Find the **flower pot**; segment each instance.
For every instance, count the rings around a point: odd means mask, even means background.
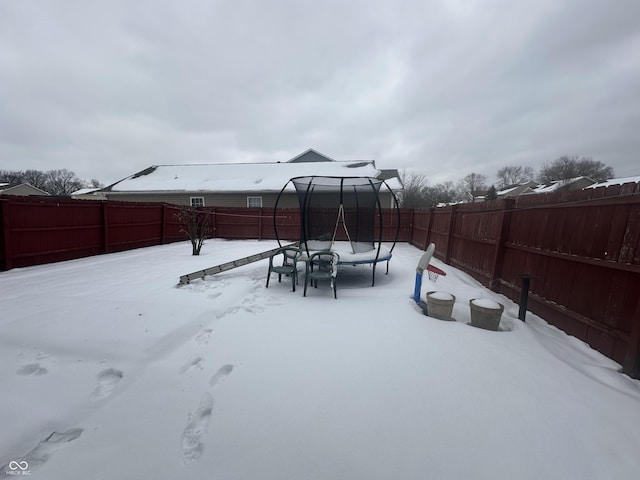
[[[482,299],[474,299],[470,300],[471,325],[477,327],[489,330],[498,331],[502,313],[504,309],[503,305],[492,300],[480,298]]]
[[[456,297],[452,294],[445,292],[432,291],[426,293],[427,303],[427,312],[428,316],[443,320],[452,320],[452,312]]]

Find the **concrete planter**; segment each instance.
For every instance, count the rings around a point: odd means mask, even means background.
[[[477,327],[489,330],[498,331],[501,318],[504,308],[503,304],[487,299],[473,299],[469,301],[471,317],[471,325]]]
[[[427,308],[428,316],[443,320],[452,320],[452,312],[456,297],[452,294],[444,292],[432,291],[426,293],[427,303]]]

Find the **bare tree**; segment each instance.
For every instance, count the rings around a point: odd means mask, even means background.
[[[487,188],[487,179],[485,175],[476,173],[470,173],[458,182],[458,190],[461,196],[470,196],[474,194],[474,192],[486,190]]]
[[[12,185],[23,183],[24,172],[18,171],[12,171],[2,170],[0,173],[0,183],[8,183]]]
[[[47,191],[48,185],[48,175],[44,172],[37,170],[26,170],[23,176],[23,180],[33,186],[42,190]]]
[[[602,162],[593,160],[591,157],[581,157],[577,155],[569,156],[565,155],[550,163],[545,163],[541,169],[538,178],[540,182],[545,183],[558,180],[566,180],[582,176],[588,177],[595,181],[603,181],[614,177],[614,172],[613,168],[605,165]]]
[[[535,176],[534,168],[530,166],[514,166],[506,166],[498,170],[497,176],[499,188],[504,188],[511,185],[519,184],[533,180]]]
[[[400,175],[403,186],[403,190],[400,195],[399,202],[401,207],[406,208],[424,208],[428,206],[425,197],[425,189],[427,185],[427,180],[425,175],[413,172],[408,172],[404,169]]]
[[[180,231],[185,233],[188,237],[192,245],[192,255],[199,255],[205,239],[210,237],[211,231],[211,227],[209,221],[209,212],[192,206],[180,206],[179,211],[175,213],[176,218],[178,219],[181,225]]]
[[[81,180],[76,177],[75,173],[66,169],[60,169],[58,170],[51,170],[47,172],[48,181],[47,182],[47,191],[53,195],[68,195],[77,190],[83,188],[84,184]]]
[[[75,173],[66,169],[58,169],[45,172],[37,170],[15,171],[0,171],[0,182],[4,182],[12,184],[28,183],[33,186],[54,195],[69,195],[75,191],[82,188],[89,187],[99,188],[103,186],[98,180],[94,179],[89,182],[84,181],[76,177]]]
[[[457,193],[453,183],[454,182],[449,181],[431,186],[426,186],[423,191],[426,205],[430,207],[440,204],[446,204],[455,202],[457,199]]]

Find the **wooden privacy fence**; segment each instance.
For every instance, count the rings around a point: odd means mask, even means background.
[[[468,273],[490,288],[518,302],[523,274],[531,276],[529,309],[570,334],[574,335],[623,365],[625,372],[640,378],[640,196],[636,183],[604,189],[526,196],[510,199],[421,210],[401,209],[399,241],[411,243],[424,250],[432,241],[436,246],[435,257]],[[186,240],[175,214],[179,207],[167,204],[24,197],[0,197],[0,270],[27,266]],[[229,239],[275,239],[273,209],[215,207],[203,209],[203,214],[209,215],[213,237]],[[277,209],[276,218],[279,237],[285,241],[297,241],[299,233],[299,209]],[[395,235],[398,219],[396,212],[390,209],[383,212],[383,240],[390,241]]]
[[[180,207],[171,204],[60,199],[56,198],[7,196],[0,198],[0,270],[60,261],[154,245],[187,240],[176,215]],[[210,207],[200,209],[203,216],[208,214],[212,238],[239,239],[275,239],[274,212],[269,208],[248,208]],[[278,234],[283,241],[299,241],[299,209],[278,209],[275,219],[278,225]],[[394,239],[398,222],[397,212],[391,209],[383,212],[383,238],[386,242]],[[408,210],[401,216],[399,241],[409,241],[411,237],[410,214]]]
[[[180,232],[180,226],[173,214],[176,207],[162,204],[107,202],[37,197],[1,197],[0,202],[0,270],[79,258],[92,255],[115,252],[186,239],[185,235]]]
[[[413,244],[423,249],[431,242],[436,244],[436,257],[474,277],[486,286],[519,302],[523,276],[531,277],[528,309],[565,331],[587,342],[594,348],[623,365],[624,372],[640,378],[640,192],[636,192],[636,183],[616,187],[542,195],[534,195],[474,204],[466,204],[413,212]]]

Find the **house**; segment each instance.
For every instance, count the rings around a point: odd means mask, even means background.
[[[630,183],[640,184],[640,176],[632,176],[630,177],[623,177],[611,179],[601,182],[595,183],[584,188],[587,189],[593,189],[603,187],[607,187],[617,185],[632,184]]]
[[[354,161],[337,161],[311,149],[285,162],[208,164],[153,165],[93,193],[103,195],[109,200],[143,202],[163,202],[181,205],[206,206],[255,207],[273,208],[281,192],[291,178],[303,176],[331,176],[342,177],[350,176],[382,178],[395,194],[403,188],[397,170],[377,170],[374,160]],[[282,194],[277,206],[284,207],[298,207],[298,201],[293,185],[289,184]],[[380,196],[383,209],[393,206],[393,198],[390,192],[381,191]]]
[[[551,193],[555,192],[573,190],[580,190],[592,185],[596,182],[589,178],[584,176],[562,180],[558,180],[543,184],[531,189],[531,192],[524,192],[527,194]]]
[[[31,184],[25,182],[17,185],[13,185],[13,186],[8,183],[0,183],[0,195],[6,195],[29,196],[47,196],[51,195],[47,192],[31,185]]]
[[[534,181],[524,182],[525,183],[511,185],[503,187],[502,189],[496,192],[498,198],[511,198],[516,197],[520,195],[533,192],[533,189],[537,188],[540,185]]]
[[[544,184],[539,184],[534,181],[530,181],[519,184],[509,185],[496,192],[497,198],[513,198],[522,195],[548,193],[570,190],[580,190],[586,188],[596,187],[595,182],[589,178],[584,176],[571,179],[554,181]],[[467,194],[469,203],[484,201],[487,191],[485,190],[479,190]]]
[[[466,192],[466,201],[469,203],[473,203],[482,202],[486,200],[486,197],[488,190],[484,189],[482,190],[475,190],[468,192]]]

